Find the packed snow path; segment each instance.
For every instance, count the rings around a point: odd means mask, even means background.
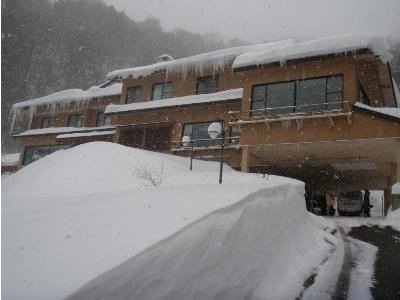
[[[400,232],[390,227],[383,227],[373,226],[371,227],[365,226],[351,228],[349,235],[354,238],[376,246],[377,248],[377,257],[374,270],[374,285],[370,288],[374,299],[400,299]]]

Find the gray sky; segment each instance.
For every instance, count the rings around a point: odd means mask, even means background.
[[[400,40],[400,0],[249,0],[245,1],[241,0],[103,0],[107,3],[112,4],[120,11],[124,11],[129,16],[138,21],[145,19],[149,15],[159,18],[163,27],[168,31],[178,27],[194,32],[202,33],[213,32],[219,33],[226,39],[237,37],[250,42],[270,41],[292,37],[300,39],[304,39],[342,33],[367,33],[388,36]]]

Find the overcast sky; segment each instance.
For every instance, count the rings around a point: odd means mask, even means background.
[[[249,42],[269,41],[293,37],[300,39],[305,39],[341,33],[367,33],[388,36],[400,40],[400,0],[245,0],[108,0],[103,0],[107,3],[113,4],[118,11],[123,11],[135,20],[140,21],[151,15],[160,19],[162,26],[168,31],[178,27],[197,33],[218,32],[226,39],[237,37]]]

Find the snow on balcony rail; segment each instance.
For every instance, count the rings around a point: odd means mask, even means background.
[[[150,101],[120,105],[108,105],[106,108],[105,113],[117,113],[131,111],[152,109],[191,105],[225,101],[239,99],[241,99],[243,94],[243,89],[241,88],[207,94],[193,95],[181,97]]]
[[[156,63],[151,65],[137,67],[118,70],[113,71],[107,74],[107,79],[112,79],[123,78],[121,79],[144,77],[156,72],[165,70],[168,73],[180,73],[185,79],[188,72],[193,71],[203,74],[207,70],[211,69],[214,73],[219,70],[223,70],[227,64],[231,64],[235,57],[243,53],[263,50],[267,49],[281,47],[295,42],[292,40],[285,40],[281,41],[275,42],[236,47],[209,52],[184,58]]]
[[[247,52],[237,56],[233,63],[232,68],[237,69],[252,66],[257,66],[266,64],[279,62],[282,64],[289,60],[344,53],[351,53],[358,50],[368,49],[380,58],[385,63],[391,60],[392,56],[389,52],[384,40],[382,37],[367,35],[339,35],[337,36],[327,37],[303,42],[293,43],[276,47],[272,47],[255,51]]]
[[[102,88],[97,86],[94,86],[85,91],[80,89],[71,89],[58,92],[42,97],[17,103],[12,106],[11,113],[12,118],[11,127],[11,133],[13,132],[15,123],[20,117],[29,117],[29,127],[30,127],[33,119],[33,115],[37,113],[37,108],[42,105],[49,105],[49,108],[52,114],[54,114],[57,106],[64,109],[69,103],[75,102],[80,106],[87,106],[89,101],[93,99],[106,97],[120,95],[122,90],[122,83],[115,83]]]
[[[355,106],[362,109],[377,113],[379,114],[388,116],[393,117],[400,120],[400,108],[394,107],[372,107],[358,102],[353,105]]]
[[[47,128],[31,129],[16,135],[13,136],[15,137],[19,137],[35,135],[60,134],[63,133],[86,132],[108,130],[116,128],[113,126],[103,126],[99,127],[78,127],[80,128],[74,127],[53,127]]]
[[[115,134],[115,130],[112,130],[108,131],[100,131],[90,132],[78,133],[62,134],[55,137],[58,139],[63,139],[74,138],[87,137],[100,136],[113,135]]]

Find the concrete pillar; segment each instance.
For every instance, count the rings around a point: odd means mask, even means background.
[[[249,148],[247,147],[243,147],[242,149],[241,166],[241,172],[249,172]]]
[[[392,194],[391,187],[384,190],[384,215],[386,216],[390,207],[392,206]]]

